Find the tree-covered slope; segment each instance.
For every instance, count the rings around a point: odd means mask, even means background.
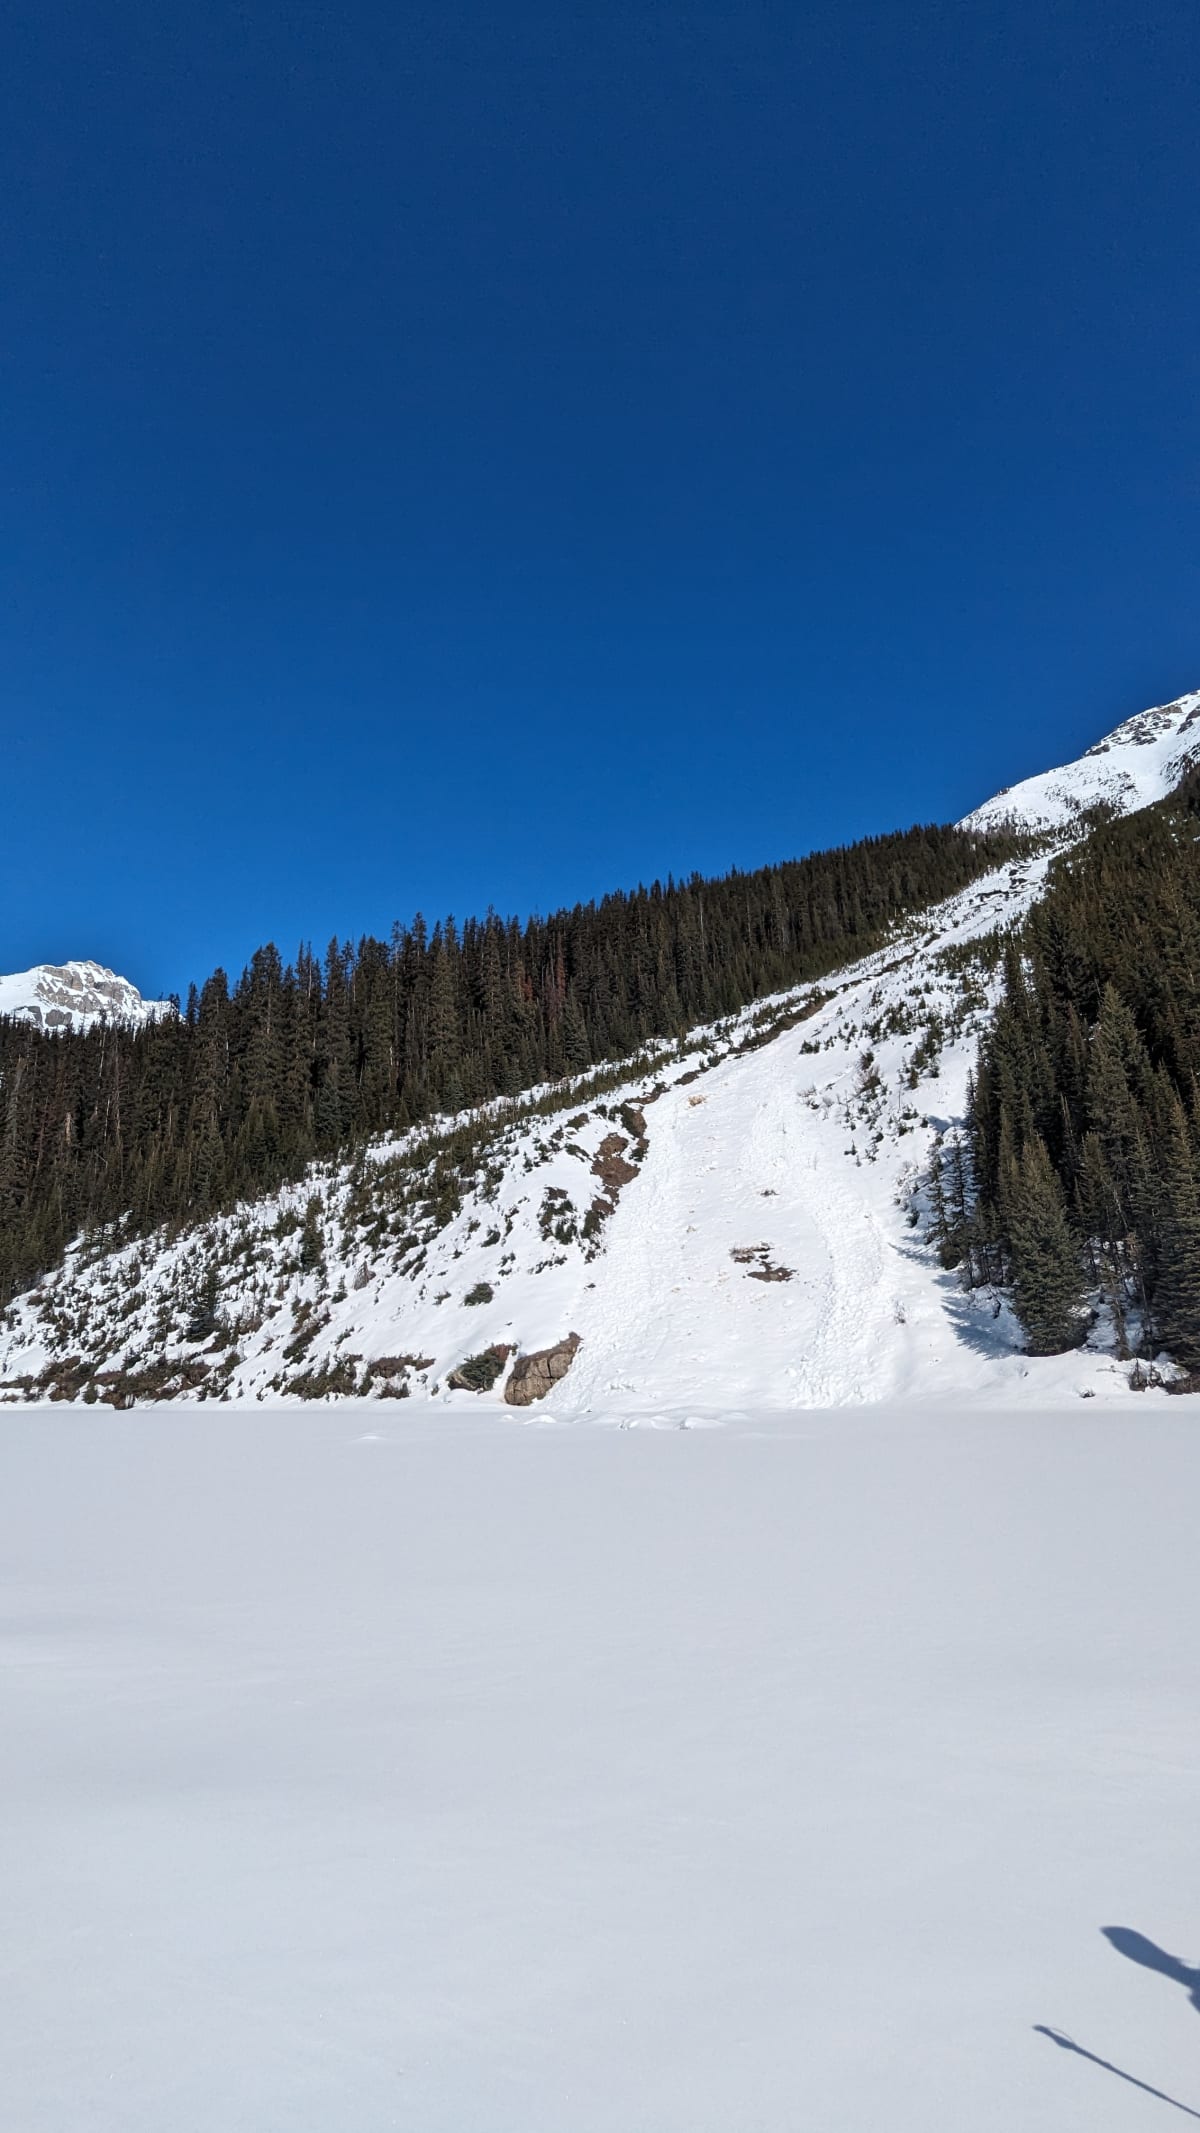
[[[312,1161],[368,1137],[626,1057],[651,1037],[672,1037],[863,954],[898,918],[952,893],[1021,847],[1014,832],[921,827],[748,874],[641,889],[523,923],[495,918],[396,928],[389,941],[332,942],[322,962],[306,951],[286,968],[276,947],[260,949],[233,988],[219,970],[189,999],[185,1013],[139,1029],[103,1027],[51,1036],[16,1021],[0,1021],[0,1302],[31,1282],[82,1229],[123,1218],[134,1233],[193,1220],[273,1190]]]
[[[1034,1349],[1062,1348],[1080,1336],[1084,1287],[1101,1286],[1122,1328],[1133,1311],[1145,1345],[1165,1347],[1189,1372],[1200,1369],[1200,775],[1192,771],[1169,801],[1103,826],[1052,865],[1045,894],[1007,950],[1004,995],[981,1052],[972,1113],[978,1203],[968,1239],[976,1270],[1011,1282]]]

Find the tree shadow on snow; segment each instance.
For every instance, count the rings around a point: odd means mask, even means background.
[[[968,1291],[963,1288],[960,1271],[939,1268],[929,1246],[904,1240],[896,1247],[902,1256],[921,1269],[926,1278],[932,1272],[946,1318],[962,1345],[991,1360],[1020,1353],[1020,1344],[1013,1336],[1011,1319],[1007,1310],[997,1316],[985,1290]]]

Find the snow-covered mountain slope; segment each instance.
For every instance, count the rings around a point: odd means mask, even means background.
[[[43,1030],[86,1029],[100,1021],[140,1024],[171,1011],[169,1002],[145,1000],[131,982],[92,960],[72,960],[61,966],[41,965],[24,972],[0,975],[0,1015],[30,1021]]]
[[[615,1075],[590,1078],[516,1108],[376,1145],[359,1161],[314,1171],[302,1185],[172,1242],[156,1237],[106,1252],[93,1241],[14,1308],[0,1337],[0,1399],[205,1397],[271,1401],[345,1395],[428,1398],[500,1406],[512,1361],[579,1336],[574,1361],[533,1416],[696,1425],[760,1411],[941,1395],[1006,1402],[1129,1391],[1101,1333],[1093,1350],[1040,1363],[1021,1355],[1019,1331],[998,1296],[966,1295],[929,1246],[922,1182],[935,1142],[962,1118],[969,1070],[996,988],[997,928],[1019,920],[1039,891],[1050,853],[1001,869],[899,931],[889,946],[817,987],[781,996]],[[506,1351],[494,1388],[481,1394],[448,1388],[454,1370],[495,1348]]]
[[[1103,803],[1119,814],[1133,813],[1165,797],[1200,759],[1200,692],[1192,692],[1166,705],[1151,708],[1122,723],[1075,762],[1031,777],[991,798],[965,818],[964,826],[986,829],[1016,822],[1037,830],[1070,826],[1086,810]]]
[[[1169,790],[1200,745],[1200,692],[1128,722],[1080,761],[1000,797],[969,820],[1007,815],[1047,827],[1036,856],[1009,864],[900,927],[884,948],[813,987],[802,987],[625,1065],[375,1145],[275,1196],[177,1238],[84,1240],[0,1325],[0,1403],[33,1399],[137,1401],[188,1395],[269,1402],[354,1396],[511,1405],[528,1362],[543,1394],[532,1415],[681,1425],[780,1410],[939,1397],[1020,1405],[1130,1392],[1103,1318],[1082,1352],[1032,1360],[1001,1296],[964,1290],[931,1249],[926,1182],[933,1150],[963,1123],[969,1074],[998,991],[1001,931],[1021,921],[1038,895],[1053,855],[1087,832],[1080,811],[1101,798],[1127,812]]]

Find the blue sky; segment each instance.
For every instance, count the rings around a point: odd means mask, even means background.
[[[1199,682],[1198,234],[1193,98],[1200,34],[1195,5],[1055,0],[570,5],[238,5],[12,3],[0,35],[0,704],[0,969],[91,953],[157,992],[242,960],[257,943],[385,930],[397,915],[545,908],[657,875],[751,865],[913,820],[952,817],[999,785],[1076,751],[1123,715]]]

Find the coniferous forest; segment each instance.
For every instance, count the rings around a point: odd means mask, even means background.
[[[527,922],[497,918],[395,927],[390,940],[332,941],[322,959],[305,948],[287,965],[272,944],[258,950],[232,987],[221,969],[192,991],[182,1012],[138,1030],[100,1025],[85,1033],[47,1035],[22,1022],[0,1020],[0,1303],[36,1279],[82,1229],[122,1219],[135,1232],[191,1221],[275,1189],[315,1157],[333,1154],[363,1139],[624,1058],[649,1039],[674,1037],[866,952],[895,919],[957,890],[1022,847],[1017,837],[924,826],[760,870],[621,893]]]
[[[1111,1306],[1120,1344],[1152,1353],[1161,1345],[1191,1376],[1200,1373],[1200,775],[1192,773],[1168,802],[1106,825],[1053,865],[1047,894],[1006,949],[1004,996],[982,1049],[973,1096],[971,1127],[977,1201],[969,1213],[962,1193],[948,1193],[951,1256],[963,1255],[973,1280],[1009,1283],[1033,1353],[1057,1352],[1079,1341],[1086,1326],[1085,1294],[1099,1290]]]

